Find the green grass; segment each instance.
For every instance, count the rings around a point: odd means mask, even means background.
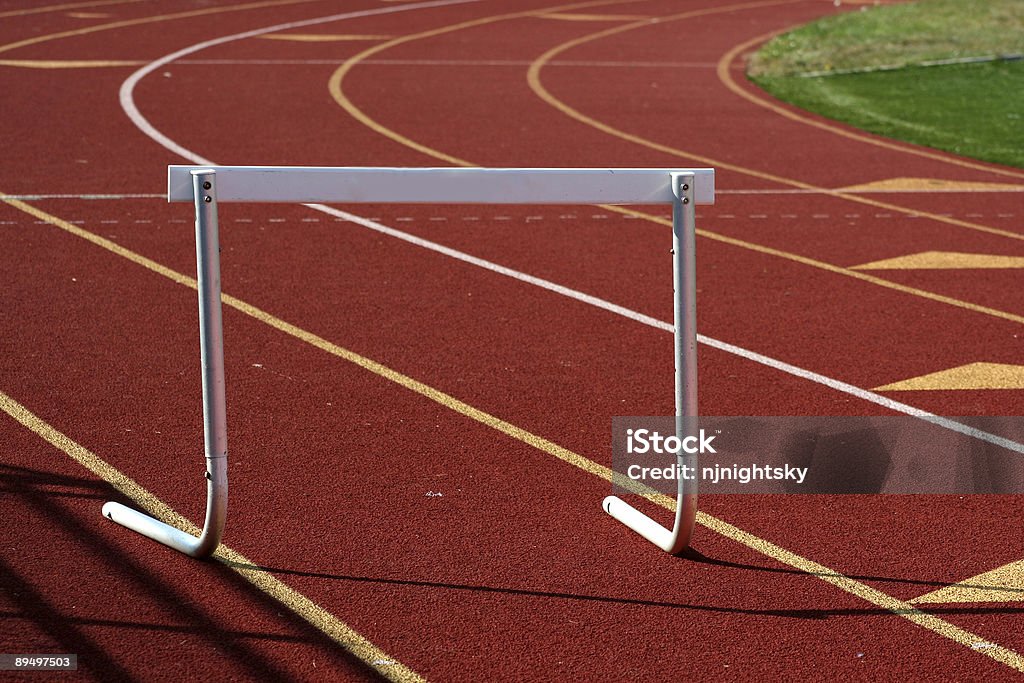
[[[775,96],[800,107],[882,135],[1006,165],[1024,167],[1024,61],[999,61],[941,66],[920,66],[928,61],[1024,53],[1024,0],[926,0],[917,3],[880,7],[827,18],[773,39],[751,59],[747,73],[757,84]],[[806,73],[855,71],[855,73],[806,77]]]

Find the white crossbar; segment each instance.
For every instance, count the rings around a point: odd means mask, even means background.
[[[698,204],[714,204],[714,169],[558,168],[410,168],[203,166],[173,166],[168,167],[168,199],[172,202],[193,202],[192,171],[215,170],[218,183],[218,202],[231,202],[501,204],[670,204],[675,198],[669,172],[693,174],[694,180],[694,201]]]

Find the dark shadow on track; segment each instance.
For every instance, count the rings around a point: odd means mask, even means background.
[[[17,494],[26,487],[36,487],[45,491],[48,497],[64,497],[90,499],[106,502],[108,494],[106,488],[94,479],[67,476],[6,464],[0,463],[0,494]]]
[[[182,594],[143,566],[131,554],[97,536],[94,530],[77,518],[81,513],[66,506],[69,498],[112,500],[135,505],[102,481],[61,475],[48,472],[0,464],[4,508],[24,503],[78,542],[89,557],[98,558],[111,582],[108,586],[111,601],[151,601],[173,616],[176,623],[148,623],[70,615],[53,607],[43,590],[34,585],[31,576],[20,574],[0,555],[0,590],[7,598],[7,609],[0,614],[3,619],[30,621],[68,652],[79,655],[79,671],[106,681],[135,680],[133,676],[85,630],[95,626],[121,630],[124,640],[137,639],[148,633],[164,638],[170,633],[191,634],[203,638],[212,650],[240,665],[255,680],[288,680],[291,675],[274,660],[245,641],[301,643],[319,648],[328,662],[349,674],[379,681],[379,675],[357,658],[342,650],[338,644],[266,595],[219,562],[193,560],[153,544],[153,552],[169,554],[168,562],[180,561],[188,565],[182,570],[208,574],[205,580],[220,581],[226,587],[217,600],[244,600],[265,614],[273,616],[300,636],[225,629],[222,619],[201,608],[193,597]],[[97,524],[109,524],[102,517],[97,506]],[[40,566],[38,572],[52,572],[54,567]],[[134,651],[146,652],[144,643]]]
[[[699,563],[722,567],[792,575],[807,575],[820,577],[833,576],[839,576],[839,574],[824,572],[807,572],[800,570],[782,567],[771,567],[720,560],[709,557],[690,547],[681,557]],[[934,588],[942,588],[948,586],[948,582],[933,581],[914,579],[878,576],[848,574],[844,577],[860,581],[916,585]],[[1024,598],[1024,589],[964,583],[958,584],[966,588],[985,590],[997,590],[1001,592],[1020,593]]]
[[[895,614],[910,614],[911,610],[893,611],[879,608],[863,609],[825,609],[819,610],[797,609],[757,609],[638,599],[621,597],[542,591],[518,588],[448,583],[419,580],[358,576],[249,565],[241,565],[240,568],[278,574],[359,583],[428,588],[519,596],[666,608],[710,612],[818,620],[843,616],[889,616]],[[977,607],[928,609],[928,613],[945,614],[1024,614],[1024,606],[1014,607],[1001,605],[997,607]],[[741,568],[766,569],[761,567],[737,565]],[[790,574],[807,574],[793,570],[783,570]],[[720,563],[726,566],[734,566],[729,563]]]

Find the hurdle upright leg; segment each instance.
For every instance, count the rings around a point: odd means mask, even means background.
[[[694,175],[686,173],[671,173],[673,193],[673,261],[674,309],[675,400],[676,430],[678,436],[696,433],[697,424],[696,288]],[[677,476],[676,505],[673,527],[669,529],[616,496],[609,496],[603,500],[603,507],[607,513],[670,554],[678,554],[688,548],[695,524],[697,508],[697,480]],[[688,455],[681,452],[678,457],[678,465],[696,466],[696,455]]]
[[[196,537],[145,514],[115,502],[107,502],[102,509],[103,515],[113,521],[192,557],[206,557],[212,554],[220,543],[226,520],[228,483],[227,478],[227,441],[219,246],[215,171],[208,170],[192,170],[196,217],[197,280],[199,300],[200,339],[207,490],[206,516],[202,533]]]

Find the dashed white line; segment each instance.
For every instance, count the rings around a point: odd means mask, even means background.
[[[289,218],[278,217],[259,219],[268,223],[281,224],[291,222],[318,223],[325,219],[315,217]],[[446,222],[450,217],[437,215],[424,218],[413,216],[398,216],[391,219],[397,222],[411,223],[426,220],[432,222]],[[127,222],[139,225],[147,225],[162,223],[183,225],[193,222],[180,218],[169,218],[158,221],[147,219],[135,219]],[[480,221],[498,221],[507,222],[516,218],[508,215],[480,216],[460,216],[463,221],[473,222]],[[748,214],[745,218],[763,220],[775,217],[790,220],[801,218],[798,214],[786,213],[775,215],[763,214]],[[612,217],[606,214],[594,214],[583,218],[590,220],[606,220],[612,218],[616,220],[639,220],[639,216],[630,214]],[[79,224],[98,223],[102,225],[115,225],[120,223],[120,219],[76,219],[68,222]],[[707,215],[697,214],[697,219],[736,219],[737,215],[729,213]],[[521,218],[524,222],[530,223],[546,220],[544,215],[529,215]],[[251,224],[258,221],[251,218],[233,218],[234,223]],[[832,218],[832,214],[812,214],[808,217],[819,220]],[[578,216],[570,214],[560,214],[557,219],[566,220],[579,220]],[[12,225],[27,224],[23,221],[6,221],[0,221],[0,225]],[[844,219],[858,219],[861,214],[843,214]],[[875,218],[891,218],[893,214],[875,214]],[[1012,218],[1017,214],[997,214],[1002,218]],[[333,217],[332,222],[348,222],[344,219]],[[970,217],[984,217],[984,214],[964,214]],[[369,217],[371,221],[382,221],[382,217]],[[910,218],[921,218],[920,214],[914,214]],[[34,224],[43,224],[36,220]],[[954,214],[943,214],[949,216]]]

